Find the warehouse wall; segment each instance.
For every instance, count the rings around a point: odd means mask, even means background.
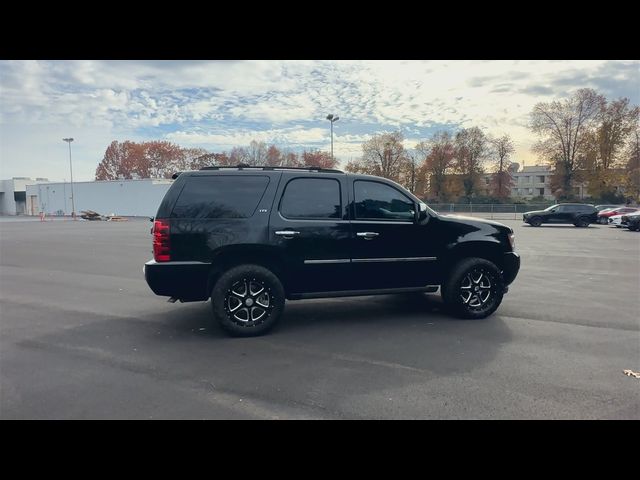
[[[16,206],[14,198],[14,185],[13,180],[0,180],[0,215],[16,215]]]
[[[73,186],[76,214],[83,210],[92,210],[103,215],[113,214],[123,216],[155,216],[159,205],[161,201],[172,182],[168,180],[158,180],[145,179],[137,180],[99,181],[89,182],[74,182]],[[34,185],[28,185],[26,193],[27,213],[36,215],[41,211],[53,215],[62,212],[69,216],[72,211],[70,183],[53,183]],[[32,211],[31,204],[36,204],[38,211]]]

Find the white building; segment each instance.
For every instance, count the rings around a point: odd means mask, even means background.
[[[511,195],[514,198],[520,198],[529,199],[541,196],[549,200],[554,200],[555,198],[551,191],[550,185],[551,175],[551,170],[549,166],[543,165],[537,165],[533,166],[524,166],[521,171],[512,171],[511,173],[513,180]]]
[[[4,180],[0,180],[0,215],[23,215],[27,213],[26,194],[26,185],[33,184],[49,181],[45,178],[38,178],[34,179],[27,177],[13,177],[12,179]]]
[[[73,192],[75,211],[77,215],[83,210],[91,210],[103,215],[115,214],[121,216],[155,216],[160,203],[171,184],[173,180],[163,179],[141,179],[133,180],[91,181],[73,183]],[[26,190],[26,215],[37,215],[44,211],[47,215],[71,215],[72,211],[71,190],[71,183],[54,183],[27,185]]]

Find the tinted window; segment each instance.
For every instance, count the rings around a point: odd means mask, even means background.
[[[172,217],[191,218],[244,218],[252,216],[269,182],[269,178],[265,176],[226,175],[224,176],[196,176],[188,178],[172,212]]]
[[[290,181],[286,187],[280,205],[280,211],[283,216],[289,218],[319,219],[330,218],[340,219],[341,215],[340,186],[338,181],[334,179],[306,178],[298,178]]]
[[[408,198],[393,187],[381,183],[369,181],[354,181],[355,218],[361,219],[399,220],[410,221],[414,220],[414,203]]]

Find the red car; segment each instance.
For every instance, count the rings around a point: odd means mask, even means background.
[[[601,224],[607,224],[608,218],[615,215],[620,215],[624,214],[638,211],[638,208],[628,207],[615,207],[617,208],[612,208],[604,210],[598,213],[597,222]]]

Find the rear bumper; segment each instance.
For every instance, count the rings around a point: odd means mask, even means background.
[[[519,271],[520,267],[520,257],[518,253],[514,252],[509,252],[504,254],[502,263],[503,269],[503,279],[506,286],[512,283],[516,277]]]
[[[181,300],[188,301],[208,300],[209,294],[207,290],[208,278],[211,268],[211,264],[200,262],[157,262],[152,260],[144,264],[143,271],[148,285],[156,295],[174,297]]]

